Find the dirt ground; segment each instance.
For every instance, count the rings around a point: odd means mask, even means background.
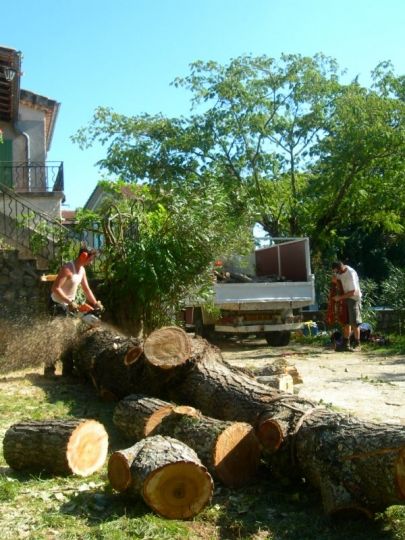
[[[330,349],[294,343],[286,347],[273,348],[268,346],[265,340],[255,339],[247,339],[239,341],[219,341],[216,345],[221,349],[224,359],[234,365],[247,367],[254,370],[273,363],[278,359],[282,358],[296,367],[304,383],[294,385],[294,392],[300,396],[325,404],[332,405],[342,412],[364,419],[405,425],[405,356],[388,356],[378,352],[379,350],[344,353],[338,353]]]

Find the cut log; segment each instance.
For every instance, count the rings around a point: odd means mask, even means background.
[[[303,417],[302,424],[298,430],[292,447],[299,470],[314,485],[320,489],[325,511],[330,514],[356,509],[365,513],[382,510],[388,506],[396,504],[404,504],[405,498],[405,431],[403,426],[363,422],[345,415],[332,413],[323,409],[315,409]],[[282,453],[273,455],[273,463],[277,468],[277,461],[283,458]]]
[[[296,366],[290,364],[284,359],[279,359],[274,362],[263,367],[258,369],[253,370],[256,377],[269,376],[273,376],[278,375],[287,374],[291,376],[294,384],[302,384],[303,380],[296,367]]]
[[[134,443],[149,435],[160,435],[171,436],[185,443],[195,451],[210,473],[228,487],[239,487],[251,481],[258,468],[260,457],[260,445],[251,425],[239,422],[227,422],[203,416],[198,410],[189,406],[176,406],[164,401],[139,395],[130,395],[119,402],[114,410],[113,419],[114,423],[123,435]]]
[[[262,376],[256,377],[258,382],[272,387],[278,390],[292,394],[294,393],[294,389],[293,380],[291,376],[287,374],[281,374],[279,375],[272,375]]]
[[[129,338],[107,328],[94,328],[79,337],[78,341],[65,351],[62,357],[63,371],[66,365],[66,372],[71,372],[91,381],[102,398],[108,400],[118,400],[133,392],[130,381],[129,372],[130,365],[136,365],[135,356],[140,356],[141,342],[136,338]]]
[[[194,409],[191,413],[180,406],[174,409],[160,421],[152,433],[162,435],[171,436],[183,442],[195,450],[202,462],[213,476],[221,481],[224,485],[234,488],[240,487],[250,482],[257,471],[260,459],[260,446],[253,429],[250,424],[239,422],[229,422],[203,416]]]
[[[138,441],[150,434],[153,430],[162,420],[166,416],[172,411],[174,405],[156,398],[152,398],[137,394],[131,394],[119,402],[114,409],[113,417],[113,421],[116,426],[125,437],[133,443]]]
[[[3,442],[3,449],[4,457],[8,465],[15,470],[44,471],[54,474],[88,476],[101,468],[106,461],[108,449],[108,436],[102,424],[94,420],[47,420],[24,422],[12,425],[6,432]]]
[[[191,357],[191,345],[188,335],[181,328],[175,327],[164,327],[150,334],[145,341],[144,346],[144,353],[150,364],[166,369],[170,369],[183,363]]]
[[[273,469],[282,476],[305,476],[303,463],[308,457],[301,459],[297,452],[302,452],[303,447],[296,444],[304,429],[309,437],[319,436],[325,428],[337,436],[346,437],[347,429],[342,419],[332,411],[324,411],[322,417],[315,413],[316,404],[305,398],[279,391],[259,383],[255,378],[224,362],[219,350],[201,338],[189,338],[192,346],[190,358],[178,364],[168,361],[166,366],[152,366],[144,353],[128,367],[129,384],[121,391],[132,390],[126,393],[146,393],[164,400],[195,407],[205,415],[223,420],[249,423],[254,426],[261,443],[268,452]],[[369,486],[369,471],[362,467],[356,470],[357,477],[351,483],[344,479],[344,486],[352,498],[351,503],[353,508],[366,506],[372,510],[382,510],[389,505],[402,503],[405,499],[403,487],[405,472],[398,464],[394,468],[385,448],[395,448],[398,456],[403,455],[405,444],[405,426],[396,426],[394,435],[390,424],[377,424],[375,447],[380,449],[380,460],[387,456],[387,462],[381,470],[391,469],[391,474],[381,486],[379,498],[358,492],[357,484]],[[312,444],[314,469],[323,462],[322,448]],[[105,384],[109,384],[108,368],[108,347],[103,350],[105,358],[103,365]],[[392,444],[387,446],[385,439],[377,436],[386,432],[392,434]],[[306,468],[310,480],[315,483],[316,473]],[[336,473],[333,485],[338,485],[343,476]],[[362,425],[367,432],[368,425],[358,420],[358,430]],[[325,502],[325,507],[331,513],[333,505]],[[325,472],[321,467],[317,473],[320,478]],[[339,462],[343,467],[345,453]],[[326,470],[325,479],[330,475]]]
[[[185,444],[170,437],[152,436],[140,441],[130,448],[114,452],[110,457],[108,464],[108,477],[112,487],[118,491],[137,494],[141,495],[147,505],[156,512],[164,517],[172,519],[189,519],[198,514],[211,499],[213,491],[213,481],[207,469],[203,466],[196,453]]]

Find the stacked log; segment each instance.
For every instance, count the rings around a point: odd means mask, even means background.
[[[156,512],[164,517],[172,519],[190,519],[200,512],[212,497],[213,489],[213,481],[207,469],[203,466],[196,453],[184,443],[170,437],[163,437],[158,435],[143,439],[130,448],[114,452],[110,457],[108,464],[108,477],[112,487],[120,492],[133,493],[137,495],[141,495],[147,505]]]
[[[260,447],[252,426],[248,423],[224,421],[203,416],[200,411],[188,406],[176,406],[156,399],[138,395],[130,395],[119,402],[114,411],[113,419],[115,424],[124,436],[135,441],[150,434],[157,435],[172,436],[186,444],[195,451],[214,478],[218,479],[225,485],[229,487],[240,487],[251,481],[257,471],[260,459]]]
[[[147,397],[139,394],[131,394],[119,402],[115,408],[113,414],[113,422],[124,436],[126,438],[132,442],[137,442],[152,433],[155,428],[174,408],[173,404],[154,398]]]
[[[259,383],[267,385],[280,391],[286,392],[292,394],[293,394],[294,390],[293,378],[288,374],[280,374],[278,375],[273,375],[257,376],[256,378]]]
[[[277,360],[272,363],[260,368],[254,370],[254,374],[257,378],[265,376],[288,375],[292,376],[293,384],[302,384],[303,380],[297,369],[295,365],[290,364],[286,359],[282,358]]]
[[[368,424],[317,407],[309,400],[281,392],[259,383],[255,378],[223,361],[219,350],[200,338],[190,338],[191,351],[189,355],[176,353],[177,347],[184,351],[184,344],[179,332],[170,336],[166,333],[164,349],[160,355],[158,347],[154,346],[152,363],[145,352],[149,338],[156,342],[162,329],[152,334],[143,344],[143,351],[129,367],[127,384],[121,387],[121,397],[133,393],[144,393],[161,399],[195,407],[205,415],[227,421],[245,422],[254,426],[259,439],[266,450],[274,472],[283,476],[304,476],[321,490],[325,508],[329,514],[339,510],[343,507],[340,495],[346,489],[346,506],[353,508],[363,508],[367,511],[382,510],[389,505],[403,503],[405,496],[405,469],[403,465],[405,449],[405,427],[386,424]],[[99,363],[96,352],[92,369],[96,379],[102,376],[108,386],[108,344],[103,350],[105,361]],[[120,353],[120,360],[115,353],[114,361],[124,363],[125,355],[131,352],[123,347]],[[375,483],[380,486],[379,491],[370,485],[370,472],[374,466]],[[355,478],[349,480],[345,472],[350,469]],[[172,359],[167,363],[167,351],[171,351]],[[325,454],[324,449],[327,441],[330,451]],[[350,436],[351,430],[357,434],[356,440]],[[97,333],[92,337],[97,342]],[[360,453],[359,441],[363,447]],[[380,468],[375,467],[380,461]]]
[[[3,442],[3,449],[4,457],[8,465],[15,470],[42,471],[54,474],[87,476],[92,474],[102,467],[107,457],[108,445],[108,436],[102,424],[94,420],[47,420],[45,421],[31,421],[14,424],[7,430]]]

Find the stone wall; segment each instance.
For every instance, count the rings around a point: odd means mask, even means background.
[[[40,277],[43,272],[36,269],[35,260],[20,260],[18,257],[18,250],[2,250],[0,252],[0,318],[5,319],[21,313],[30,313],[47,314],[49,307],[50,284],[46,282],[41,282]]]

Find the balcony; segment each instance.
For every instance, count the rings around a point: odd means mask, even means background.
[[[63,162],[47,162],[43,163],[27,162],[14,162],[0,161],[0,182],[16,192],[25,193],[31,193],[64,192],[64,183]]]

